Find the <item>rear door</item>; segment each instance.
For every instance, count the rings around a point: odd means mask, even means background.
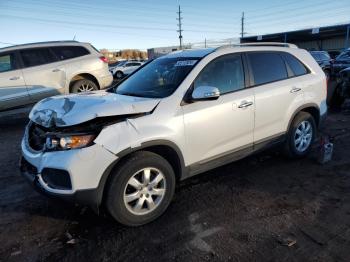
[[[29,94],[32,101],[35,102],[47,97],[64,93],[66,84],[66,78],[65,67],[62,61],[57,58],[49,48],[45,47],[41,47],[39,48],[31,48],[22,50],[18,53],[20,53],[23,65],[23,76],[28,89]]]
[[[302,105],[304,100],[303,91],[303,81],[298,81],[292,72],[290,66],[287,67],[284,57],[291,58],[290,54],[282,52],[263,51],[261,52],[249,52],[246,54],[250,68],[252,79],[252,86],[255,96],[255,117],[254,140],[255,144],[277,138],[286,132],[286,124],[290,119],[292,112]],[[307,69],[303,68],[305,70],[298,75],[305,74]],[[299,62],[295,57],[293,62]]]
[[[1,53],[0,56],[0,110],[4,110],[23,105],[30,103],[28,92],[24,81],[21,69],[19,67],[16,52],[9,52],[5,53]]]

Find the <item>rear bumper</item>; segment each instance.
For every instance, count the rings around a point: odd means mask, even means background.
[[[113,80],[113,75],[108,70],[108,75],[106,75],[100,78],[99,80],[100,88],[103,89],[107,88],[108,87],[112,84]]]

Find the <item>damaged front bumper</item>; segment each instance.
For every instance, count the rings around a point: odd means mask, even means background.
[[[65,151],[45,152],[34,152],[30,149],[23,138],[22,143],[22,158],[20,164],[21,173],[31,184],[39,192],[51,197],[57,197],[61,199],[71,201],[82,204],[91,206],[96,210],[101,202],[104,184],[101,186],[102,179],[113,163],[117,161],[117,157],[102,147],[96,144],[86,148]]]

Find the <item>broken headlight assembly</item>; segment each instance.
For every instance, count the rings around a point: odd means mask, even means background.
[[[59,135],[50,135],[46,138],[45,149],[48,151],[64,150],[77,149],[87,147],[93,144],[93,140],[95,139],[97,135],[95,134],[73,134],[69,135],[61,134]]]

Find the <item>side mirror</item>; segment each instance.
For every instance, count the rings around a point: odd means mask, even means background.
[[[194,101],[201,100],[214,100],[219,98],[220,94],[220,92],[218,88],[210,86],[200,86],[196,88],[195,88],[192,94],[192,98]]]

